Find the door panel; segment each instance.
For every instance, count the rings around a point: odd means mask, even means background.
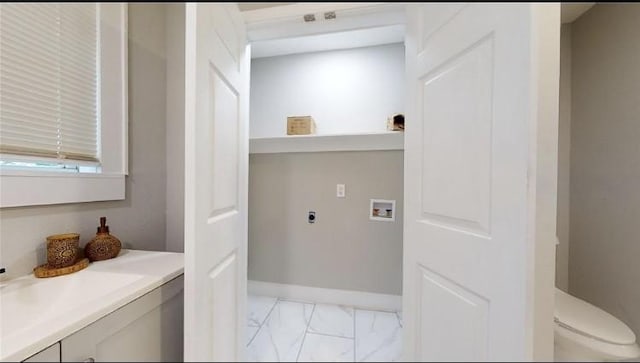
[[[249,53],[243,21],[236,4],[198,3],[186,5],[185,71],[185,166],[185,361],[235,361],[244,359],[244,329],[246,297],[248,133]]]
[[[214,361],[223,361],[228,357],[235,356],[235,349],[238,344],[235,334],[229,334],[227,326],[238,326],[237,318],[237,314],[230,314],[238,304],[236,291],[238,283],[237,278],[237,271],[236,254],[234,253],[227,258],[209,274],[209,305],[212,310],[212,318],[210,322],[213,333],[213,337],[211,343],[211,355]]]
[[[164,362],[180,360],[183,354],[183,348],[180,342],[183,335],[182,327],[183,319],[183,291],[184,281],[182,275],[142,296],[70,335],[62,339],[58,357],[64,362]]]
[[[406,50],[407,80],[407,123],[405,133],[405,205],[403,299],[405,359],[425,361],[532,360],[534,356],[534,321],[544,321],[547,336],[552,335],[552,309],[540,315],[534,297],[540,290],[545,294],[553,291],[552,279],[534,289],[538,265],[547,265],[548,261],[536,260],[536,245],[549,243],[537,229],[536,213],[555,215],[555,209],[539,205],[536,184],[540,175],[556,168],[550,156],[544,163],[535,163],[541,152],[553,157],[554,150],[537,150],[541,138],[553,139],[553,132],[543,135],[536,133],[541,124],[550,125],[558,122],[551,111],[542,119],[539,109],[557,107],[557,99],[548,96],[542,103],[538,92],[554,93],[552,81],[542,90],[538,78],[553,79],[557,53],[539,51],[544,46],[553,48],[559,44],[539,42],[542,20],[548,21],[546,31],[559,32],[558,5],[473,3],[469,4],[408,4]],[[542,301],[548,309],[554,301]]]
[[[422,267],[420,272],[422,276],[420,296],[422,314],[420,331],[423,335],[419,338],[421,350],[417,353],[421,360],[428,360],[445,361],[449,360],[460,361],[482,361],[487,360],[487,329],[489,310],[489,305],[486,299],[445,278]],[[450,351],[448,348],[457,345],[468,348]],[[446,328],[435,330],[434,326]]]
[[[209,144],[212,164],[210,169],[211,197],[211,210],[210,219],[231,211],[237,211],[239,186],[238,181],[239,161],[238,156],[239,152],[238,127],[239,122],[238,105],[238,92],[232,85],[228,83],[214,66],[210,65],[209,77],[210,81],[210,90],[212,98],[209,119],[211,124]]]
[[[423,146],[422,207],[426,223],[469,231],[488,236],[490,227],[491,169],[492,101],[493,64],[492,55],[492,39],[489,37],[449,59],[443,61],[440,67],[425,77],[422,91]],[[466,107],[458,107],[450,105],[450,99]]]

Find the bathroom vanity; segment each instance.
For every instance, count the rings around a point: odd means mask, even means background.
[[[7,281],[0,285],[0,361],[23,361],[32,362],[49,361],[180,361],[183,355],[183,275],[184,259],[181,253],[122,250],[118,258],[92,263],[88,268],[73,274],[51,278],[39,279],[31,275]]]

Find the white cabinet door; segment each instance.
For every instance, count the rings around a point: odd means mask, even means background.
[[[62,362],[82,362],[86,361],[107,362],[181,361],[183,354],[182,348],[183,316],[183,278],[179,277],[124,306],[116,311],[62,340],[61,344]]]
[[[421,361],[552,360],[553,338],[553,245],[555,230],[555,201],[559,50],[559,4],[430,3],[409,5],[406,50],[408,96],[405,138],[405,202],[403,311],[405,326],[405,359]]]
[[[244,336],[247,270],[248,122],[249,55],[243,19],[235,3],[190,3],[186,5],[185,76],[185,342],[185,361],[231,361],[242,360],[245,342]]]
[[[60,343],[58,342],[43,350],[33,355],[27,359],[22,362],[60,362],[61,357],[60,354]]]

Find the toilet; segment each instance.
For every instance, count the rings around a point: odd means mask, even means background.
[[[636,337],[632,330],[624,323],[605,311],[587,302],[570,295],[556,288],[555,297],[554,357],[556,361],[619,361],[636,359],[640,357],[640,348],[636,342]]]

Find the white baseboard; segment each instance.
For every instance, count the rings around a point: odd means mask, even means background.
[[[387,311],[400,311],[402,308],[402,297],[397,295],[393,295],[363,292],[357,291],[332,289],[275,283],[250,280],[248,283],[248,292],[255,295],[268,296],[305,302],[352,306],[357,308]]]

